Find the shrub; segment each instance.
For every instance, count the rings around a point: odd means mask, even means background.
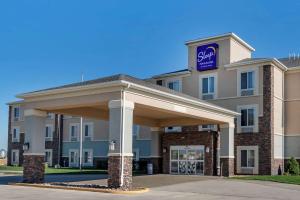
[[[286,170],[289,174],[294,175],[299,175],[299,164],[295,158],[293,157],[291,157],[288,162],[287,165],[287,170]]]

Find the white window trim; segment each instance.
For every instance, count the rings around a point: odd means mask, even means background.
[[[92,122],[84,122],[83,125],[83,131],[82,129],[83,133],[83,137],[85,141],[86,139],[87,138],[91,138],[90,141],[93,141],[94,135],[94,123]],[[90,136],[86,137],[85,134],[85,127],[87,124],[90,128]],[[80,133],[80,126],[79,128],[79,135]]]
[[[254,86],[254,94],[250,96],[253,96],[258,95],[259,91],[259,69],[257,65],[256,67],[246,68],[238,68],[237,71],[237,96],[239,97],[243,97],[245,96],[241,96],[241,91],[242,93],[241,86],[241,73],[252,72],[254,72],[254,82],[253,80]]]
[[[20,127],[18,126],[13,126],[11,130],[12,138],[12,142],[20,142]],[[17,133],[16,138],[13,138],[14,129],[18,130],[16,131]]]
[[[19,165],[20,155],[19,154],[19,150],[17,149],[12,149],[11,154],[11,164],[14,165]],[[13,153],[16,153],[17,159],[16,161],[13,161]]]
[[[18,105],[14,106],[12,108],[12,121],[16,122],[21,121],[21,107]],[[18,108],[19,110],[19,114],[18,118],[15,118],[15,108]]]
[[[253,169],[253,174],[258,174],[259,162],[259,147],[257,146],[237,146],[237,167],[237,173],[242,173],[242,169]],[[244,150],[254,150],[254,167],[241,167],[241,151]]]
[[[203,74],[199,75],[199,98],[202,99],[204,94],[202,92],[202,79],[205,78],[214,77],[214,93],[207,93],[208,95],[211,94],[214,96],[213,99],[217,99],[218,97],[218,77],[217,73],[209,73],[207,74]]]
[[[199,131],[217,131],[217,126],[213,124],[208,124],[214,126],[211,128],[203,128],[203,125],[199,125],[198,128]]]
[[[253,128],[253,132],[258,132],[258,120],[259,114],[258,116],[259,111],[258,108],[259,108],[258,104],[253,104],[251,105],[241,105],[237,106],[237,112],[240,113],[241,113],[242,108],[243,109],[249,109],[253,108],[254,110],[254,126],[243,126],[243,128]],[[242,133],[241,120],[241,116],[238,116],[237,119],[237,133]]]
[[[175,77],[177,78],[173,78],[167,79],[165,80],[166,84],[167,89],[168,88],[170,87],[168,87],[169,83],[177,81],[179,82],[179,91],[177,92],[182,92],[182,78]]]
[[[72,138],[76,138],[76,141],[73,142],[76,142],[79,140],[80,128],[80,123],[70,123],[69,126],[69,141],[71,141],[72,143]],[[77,126],[78,128],[77,127],[77,132],[76,137],[72,137],[72,133],[71,135],[72,131],[72,126]]]
[[[165,133],[170,133],[174,132],[175,133],[182,132],[182,127],[180,126],[169,126],[173,128],[171,129],[168,128],[170,127],[165,127]]]
[[[53,124],[46,124],[45,127],[45,140],[48,141],[53,141],[53,138],[54,128]],[[50,130],[50,136],[48,137],[46,137],[46,130],[47,126]]]
[[[82,160],[83,164],[82,162],[83,166],[88,167],[92,167],[93,165],[93,161],[94,163],[93,158],[94,158],[93,155],[93,149],[83,149],[83,154],[82,152],[83,158]],[[84,160],[85,162],[84,155],[85,157],[85,152],[87,152],[91,153],[92,161],[91,163],[85,163]]]
[[[52,166],[53,154],[53,150],[51,149],[45,149],[45,158],[46,156],[46,152],[50,152],[50,160],[48,164],[48,166],[52,167],[50,166]]]
[[[69,149],[69,167],[79,167],[79,150],[77,149]],[[71,163],[71,152],[76,152],[77,154],[77,162],[75,163]]]

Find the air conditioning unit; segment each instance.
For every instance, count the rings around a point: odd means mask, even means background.
[[[209,100],[214,99],[214,95],[212,94],[204,94],[203,96],[202,94],[202,99],[205,100]]]
[[[254,95],[254,90],[252,89],[248,90],[245,90],[241,91],[241,96],[250,96]]]
[[[254,132],[254,128],[252,127],[242,127],[241,130],[243,133],[249,133]]]
[[[248,175],[253,174],[254,174],[254,168],[241,168],[241,173],[244,174],[250,174]]]

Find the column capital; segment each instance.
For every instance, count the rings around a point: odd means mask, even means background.
[[[112,100],[110,101],[109,102],[109,108],[121,108],[123,104],[123,101],[121,100]],[[124,102],[124,106],[125,108],[129,108],[134,109],[134,102],[128,101],[125,100]]]
[[[28,116],[34,116],[45,117],[47,116],[47,112],[35,109],[28,109],[24,111],[24,115],[25,117]]]

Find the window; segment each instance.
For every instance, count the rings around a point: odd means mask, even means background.
[[[19,142],[20,136],[20,128],[18,127],[13,127],[12,130],[12,142]]]
[[[167,87],[172,90],[174,90],[178,92],[181,92],[181,84],[180,80],[171,80],[173,81],[168,81],[167,83]]]
[[[47,113],[47,118],[50,119],[54,119],[55,114],[51,113]]]
[[[45,140],[48,141],[52,141],[53,135],[53,125],[46,125],[45,130]]]
[[[163,81],[162,80],[158,80],[157,79],[156,84],[162,86],[163,85]]]
[[[246,72],[242,72],[240,75],[240,95],[243,96],[247,96],[254,95],[255,79],[255,72],[253,71],[250,71]]]
[[[202,130],[203,131],[207,131],[211,130],[214,131],[215,129],[215,125],[211,124],[207,125],[201,125],[199,128],[200,132]]]
[[[238,111],[241,115],[238,118],[237,124],[238,124],[237,128],[237,132],[239,133],[244,132],[249,132],[247,133],[254,132],[258,132],[258,105],[245,105],[241,106],[238,106]]]
[[[18,165],[19,163],[19,150],[12,150],[11,161],[12,164],[14,165]]]
[[[78,124],[70,124],[70,131],[69,129],[70,137],[70,141],[77,141],[78,139],[79,133],[79,129],[80,125]]]
[[[253,150],[241,150],[241,167],[246,168],[251,168],[255,167],[255,151]]]
[[[83,162],[84,166],[93,166],[93,150],[91,149],[84,149],[83,152]]]
[[[254,126],[254,108],[251,108],[247,109],[241,109],[241,127],[245,127]]]
[[[20,108],[18,107],[14,107],[13,111],[14,121],[19,121],[20,119]]]
[[[69,152],[69,167],[77,167],[79,166],[79,162],[77,161],[79,161],[78,156],[79,158],[78,151],[79,153],[78,149],[70,149]]]
[[[216,86],[217,80],[217,75],[215,74],[206,74],[204,75],[200,75],[200,97],[198,97],[204,100],[206,100],[215,99],[216,97],[217,90]]]
[[[52,166],[52,150],[50,149],[46,149],[45,152],[45,162],[49,165],[47,166]]]
[[[91,141],[93,136],[93,123],[84,123],[83,126],[84,130],[83,128],[84,139],[87,140]]]
[[[181,132],[182,130],[180,126],[175,126],[177,127],[167,127],[165,128],[165,132],[168,132],[166,133],[171,132]]]

